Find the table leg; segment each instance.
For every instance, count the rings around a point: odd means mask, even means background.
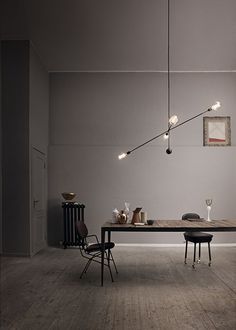
[[[104,269],[104,261],[105,245],[105,229],[101,228],[101,244],[102,248],[101,263],[101,286],[103,286]]]
[[[108,249],[108,264],[110,267],[110,259],[111,253],[110,249]],[[112,242],[111,241],[111,231],[108,231],[108,243]]]

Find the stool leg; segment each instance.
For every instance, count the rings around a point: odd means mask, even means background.
[[[196,243],[194,243],[194,256],[193,261],[192,268],[195,268],[196,256]]]
[[[201,255],[201,243],[199,243],[199,255],[197,263],[200,263]]]
[[[211,255],[210,242],[208,242],[208,247],[209,257],[209,261],[208,265],[211,266]]]
[[[187,250],[188,246],[188,242],[186,239],[185,253],[185,259],[184,263],[187,264]]]

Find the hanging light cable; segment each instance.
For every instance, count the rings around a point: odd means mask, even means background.
[[[167,107],[168,125],[168,131],[164,136],[165,140],[166,138],[168,142],[168,148],[167,146],[166,152],[167,154],[171,154],[172,152],[170,145],[171,141],[170,132],[171,125],[170,120],[170,0],[168,0],[167,3]]]

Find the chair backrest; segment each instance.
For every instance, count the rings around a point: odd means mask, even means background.
[[[196,213],[187,213],[182,216],[182,220],[193,219],[200,219],[200,216]]]
[[[77,221],[76,224],[77,230],[79,235],[81,239],[85,239],[86,238],[88,234],[88,230],[87,227],[83,221]]]

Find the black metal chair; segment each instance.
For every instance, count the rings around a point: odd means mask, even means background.
[[[197,263],[200,263],[201,255],[201,243],[208,243],[208,247],[209,259],[208,265],[211,266],[211,255],[210,242],[212,241],[213,235],[211,234],[195,231],[197,232],[186,232],[184,233],[184,237],[186,242],[185,253],[185,265],[187,262],[187,254],[188,242],[190,242],[194,243],[194,254],[192,267],[195,268],[196,258],[196,244],[199,244],[199,250],[198,259]],[[195,219],[200,219],[199,215],[195,213],[187,213],[182,216],[182,220]]]
[[[80,276],[80,279],[86,273],[92,261],[96,262],[101,264],[102,245],[99,241],[96,235],[88,235],[88,231],[87,227],[83,221],[78,221],[76,222],[77,232],[79,237],[79,241],[80,241],[79,247],[82,257],[86,258],[88,260]],[[103,264],[109,268],[109,270],[112,282],[114,281],[110,265],[110,260],[113,263],[116,273],[118,273],[116,265],[112,254],[110,250],[115,247],[115,243],[113,242],[105,242],[105,252],[104,257],[106,260],[108,262]],[[89,242],[90,238],[91,239],[96,242]]]

